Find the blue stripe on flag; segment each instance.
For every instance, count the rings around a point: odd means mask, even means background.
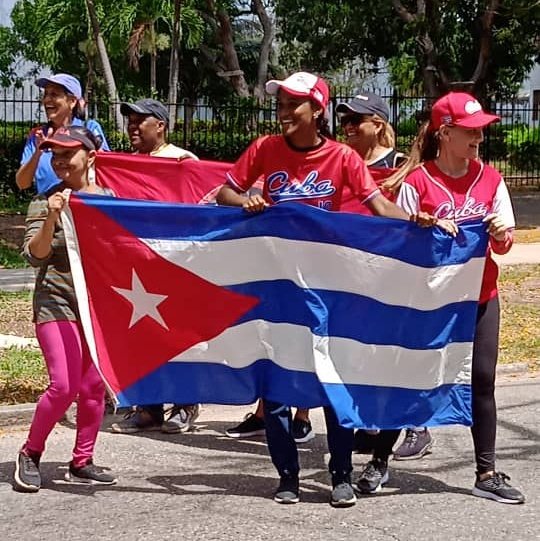
[[[186,403],[251,404],[261,397],[294,406],[309,408],[329,405],[329,395],[343,425],[348,427],[359,426],[370,428],[402,428],[414,426],[434,426],[450,424],[471,425],[471,418],[469,413],[470,385],[443,385],[428,391],[379,386],[320,384],[315,374],[284,369],[267,360],[258,360],[248,367],[240,369],[233,369],[226,366],[209,363],[171,362],[159,368],[118,395],[121,405],[167,403]],[[177,385],[185,380],[189,385]]]
[[[256,319],[261,319],[274,322],[285,322],[309,327],[313,333],[322,336],[333,336],[354,339],[364,343],[383,344],[391,344],[413,349],[433,349],[443,347],[449,343],[470,342],[474,337],[474,323],[476,318],[477,302],[472,301],[450,304],[435,310],[425,311],[408,307],[388,305],[365,296],[344,292],[304,289],[289,281],[278,280],[229,286],[226,288],[236,292],[257,297],[262,301],[235,323],[237,324]]]
[[[261,236],[276,236],[286,239],[317,242],[341,245],[400,260],[415,265],[426,267],[464,263],[472,257],[484,257],[486,244],[478,241],[478,237],[485,237],[485,225],[480,222],[469,223],[460,227],[460,232],[454,242],[448,243],[448,235],[437,228],[420,229],[414,224],[400,220],[324,211],[311,206],[294,203],[284,203],[274,206],[259,214],[249,214],[239,208],[170,204],[158,202],[127,200],[84,194],[76,194],[87,204],[96,207],[140,238],[206,241],[218,241]],[[408,232],[414,232],[415,244],[407,240]],[[399,250],[406,243],[407,251]],[[429,250],[424,249],[428,245],[433,247]],[[177,211],[182,206],[182,213]],[[476,247],[471,252],[471,245]]]

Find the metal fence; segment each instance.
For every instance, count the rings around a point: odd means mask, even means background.
[[[170,129],[169,140],[208,159],[234,160],[254,138],[263,134],[279,132],[275,102],[270,100],[262,104],[249,100],[232,100],[224,104],[211,103],[206,99],[202,98],[193,103],[184,101],[176,105],[176,125]],[[539,109],[532,107],[529,101],[515,100],[502,103],[492,103],[488,109],[501,116],[502,121],[486,130],[482,153],[483,159],[501,171],[510,186],[540,186],[540,144]],[[23,142],[31,126],[44,122],[46,118],[40,102],[39,90],[32,85],[22,89],[0,89],[0,145],[5,148],[10,143]],[[389,89],[381,89],[378,93],[388,101],[391,113],[390,120],[396,132],[398,148],[406,153],[409,149],[426,106],[430,100],[424,96],[405,96]],[[111,104],[105,99],[95,97],[89,100],[88,115],[99,120],[103,126],[111,147],[116,150],[129,150],[129,142],[125,134],[125,126],[114,127]],[[335,109],[338,102],[351,100],[351,96],[333,95],[329,107],[331,131],[340,139],[341,135]]]

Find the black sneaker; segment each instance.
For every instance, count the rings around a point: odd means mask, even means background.
[[[257,416],[252,413],[249,413],[240,424],[232,428],[226,430],[225,432],[228,437],[235,438],[245,438],[263,435],[265,435],[265,426],[264,419]]]
[[[368,462],[357,482],[357,487],[360,492],[365,493],[374,493],[379,492],[384,484],[388,482],[389,476],[387,463],[379,459],[374,459]]]
[[[311,440],[315,437],[315,433],[313,432],[311,422],[308,420],[294,419],[292,426],[292,432],[294,439],[296,443],[303,443],[307,442]]]
[[[349,507],[355,505],[357,500],[351,483],[350,474],[338,478],[334,475],[332,482],[333,488],[330,500],[330,505],[334,507]]]
[[[117,479],[112,475],[103,471],[103,469],[98,467],[93,464],[92,460],[89,460],[85,465],[77,468],[70,462],[68,471],[65,476],[66,481],[74,483],[78,483],[100,485],[112,485],[117,483]]]
[[[33,455],[31,456],[22,451],[18,453],[15,465],[14,482],[14,488],[19,491],[26,492],[37,492],[41,487],[41,478],[39,468],[39,461],[40,459],[38,455]]]
[[[504,473],[500,472],[495,472],[492,476],[484,480],[480,481],[477,473],[477,478],[472,493],[475,496],[491,499],[501,503],[516,504],[520,504],[525,502],[525,496],[518,490],[506,482],[511,478]]]
[[[299,502],[299,480],[297,476],[289,475],[285,475],[280,478],[280,483],[274,495],[274,501],[281,504],[294,504]]]

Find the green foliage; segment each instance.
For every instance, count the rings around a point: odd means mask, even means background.
[[[17,187],[15,183],[15,175],[19,167],[25,139],[31,126],[30,123],[8,123],[0,124],[0,141],[2,142],[0,146],[0,207],[3,209],[15,209],[25,205],[31,196],[31,192],[21,192]]]
[[[86,83],[91,79],[94,92],[106,92],[101,72],[101,66],[89,26],[85,0],[17,0],[11,14],[12,28],[6,29],[0,28],[0,81],[6,83],[15,81],[13,60],[19,55],[41,66],[48,66],[55,72],[65,72],[72,73]],[[127,59],[128,44],[135,26],[141,24],[155,27],[157,38],[155,45],[160,52],[158,59],[158,88],[161,95],[167,96],[169,52],[174,4],[169,0],[119,0],[115,2],[95,0],[94,2],[120,95],[130,97],[129,89],[136,87],[141,95],[149,96],[149,57],[144,53],[140,60],[140,73],[130,69]],[[185,0],[182,4],[181,17],[183,49],[189,51],[198,48],[204,37],[205,24],[197,8],[197,0]]]
[[[23,268],[27,266],[26,262],[24,260],[21,256],[19,250],[6,245],[8,244],[2,239],[0,239],[0,268]]]
[[[471,80],[480,59],[482,22],[489,2],[483,0],[438,0],[428,3],[403,0],[399,3],[410,16],[407,21],[398,14],[393,2],[346,0],[277,0],[276,11],[280,28],[282,61],[286,65],[325,73],[355,59],[376,65],[380,58],[387,60],[392,84],[405,91],[416,89],[425,82],[429,72],[434,73],[440,92],[447,82]],[[491,49],[486,70],[476,88],[482,93],[505,97],[513,94],[538,57],[538,36],[540,32],[540,3],[527,0],[509,0],[500,4],[493,18]],[[419,4],[425,5],[425,13],[419,16],[416,11]],[[429,56],[430,42],[433,46],[433,54]],[[298,43],[303,57],[298,58]]]
[[[399,122],[396,129],[396,133],[400,136],[404,136],[406,137],[413,138],[416,136],[418,129],[418,124],[416,118],[411,116]]]
[[[535,169],[540,168],[540,128],[535,128],[523,125],[519,125],[506,133],[505,137],[505,141],[508,151],[509,160],[512,165],[522,170]]]

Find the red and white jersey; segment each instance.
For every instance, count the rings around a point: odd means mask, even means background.
[[[341,211],[343,190],[346,185],[351,193],[363,203],[380,193],[362,158],[348,146],[325,138],[320,146],[305,151],[295,149],[288,145],[284,137],[279,135],[261,137],[254,141],[237,161],[227,175],[229,185],[239,192],[247,192],[257,179],[263,178],[263,197],[270,205],[288,201],[294,201],[333,211]]]
[[[480,161],[470,160],[468,173],[461,178],[453,178],[443,173],[433,161],[426,162],[408,175],[400,189],[396,203],[410,214],[416,214],[420,211],[428,212],[438,218],[453,220],[458,224],[467,221],[481,219],[491,213],[498,213],[510,231],[515,227],[515,219],[508,190],[499,172]],[[497,253],[506,253],[512,247],[511,233],[505,241],[498,242],[491,236],[488,249],[480,298],[480,303],[486,302],[497,295],[497,284],[498,268],[491,256],[491,248]]]

